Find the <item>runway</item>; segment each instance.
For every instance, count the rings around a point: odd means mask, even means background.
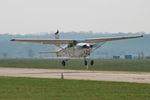
[[[4,76],[19,77],[25,77],[42,78],[56,78],[60,79],[61,78],[61,74],[63,73],[64,79],[69,79],[86,80],[90,80],[105,81],[109,81],[124,82],[128,82],[145,83],[150,83],[150,73],[148,72],[128,72],[110,71],[98,71],[80,70],[76,70],[52,69],[44,69],[26,68],[0,68],[0,76]]]

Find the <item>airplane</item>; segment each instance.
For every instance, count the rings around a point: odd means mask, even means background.
[[[13,39],[9,41],[24,42],[38,43],[45,44],[54,44],[56,47],[56,51],[52,52],[39,52],[42,54],[48,54],[55,53],[58,58],[62,58],[61,64],[63,65],[61,66],[65,66],[68,59],[66,59],[63,57],[70,58],[84,58],[84,65],[87,66],[87,70],[88,68],[88,63],[87,56],[88,58],[91,54],[93,52],[97,49],[99,48],[105,43],[109,41],[118,40],[128,39],[137,38],[143,37],[143,35],[126,36],[108,37],[103,38],[89,39],[79,40],[69,39],[71,40],[61,39],[59,37],[59,31],[58,29],[56,33],[54,33],[55,35],[55,39],[51,40],[27,40]],[[94,63],[94,60],[91,60],[90,63],[91,67]]]

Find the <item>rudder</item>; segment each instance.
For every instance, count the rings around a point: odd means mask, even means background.
[[[55,35],[55,39],[59,40],[59,30],[57,30],[55,34],[54,32]],[[56,51],[60,51],[61,50],[61,46],[58,44],[56,44]]]

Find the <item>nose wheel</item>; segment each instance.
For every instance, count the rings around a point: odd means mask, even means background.
[[[89,65],[88,67],[89,63],[92,67],[94,64],[94,60],[92,60],[89,62],[90,61],[85,58],[87,57],[84,57],[84,64],[88,70]]]

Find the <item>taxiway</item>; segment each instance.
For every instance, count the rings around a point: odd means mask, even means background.
[[[111,81],[124,82],[128,82],[145,83],[150,83],[150,73],[148,72],[128,72],[110,71],[98,71],[80,70],[75,70],[57,69],[45,69],[27,68],[0,68],[0,76],[4,76],[19,77],[25,77],[42,78],[61,78],[62,72],[63,74],[64,79],[72,79],[85,80],[89,80],[106,81]]]

